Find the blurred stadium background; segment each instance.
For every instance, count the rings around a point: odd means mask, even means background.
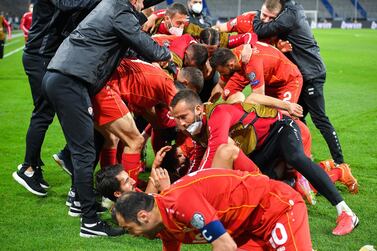
[[[313,28],[338,28],[351,29],[368,28],[377,29],[377,0],[296,0],[301,3],[307,12],[308,19],[311,23]],[[214,22],[220,21],[223,22],[244,12],[252,10],[257,10],[261,7],[263,0],[204,0],[207,10],[212,17]],[[22,16],[27,10],[30,0],[0,0],[0,14],[3,14],[16,30],[19,26],[19,22]],[[168,0],[164,3],[162,3],[156,8],[164,8],[168,4],[175,2],[180,2],[185,4],[187,0]]]

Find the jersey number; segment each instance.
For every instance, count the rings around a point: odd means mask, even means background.
[[[283,96],[283,98],[284,96],[283,101],[290,101],[292,97],[292,96],[291,92],[288,91],[284,93]]]
[[[271,233],[271,237],[269,241],[272,247],[275,248],[276,248],[283,245],[287,242],[288,238],[288,237],[287,233],[283,224],[279,223],[277,223],[275,227],[272,231]]]

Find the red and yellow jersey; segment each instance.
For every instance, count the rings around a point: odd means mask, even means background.
[[[22,30],[24,34],[24,37],[28,37],[29,32],[32,22],[32,12],[28,12],[23,15],[23,16],[20,23],[20,27]]]
[[[239,34],[243,34],[248,32],[252,32],[254,31],[253,26],[253,21],[256,14],[255,12],[247,12],[237,17],[233,19],[232,19],[226,23],[227,25],[228,32],[236,32]]]
[[[123,59],[113,75],[109,81],[116,81],[119,86],[120,96],[130,110],[134,112],[139,113],[145,109],[151,108],[159,104],[163,104],[168,106],[175,95],[177,91],[174,85],[173,79],[166,74],[162,69],[149,63],[139,60]]]
[[[207,243],[199,230],[213,221],[219,220],[228,232],[237,242],[237,238],[246,233],[262,238],[272,230],[278,218],[292,207],[297,200],[301,200],[299,194],[282,182],[270,180],[267,176],[239,171],[213,168],[192,173],[175,182],[169,189],[164,191],[159,195],[155,195],[155,201],[160,211],[165,228],[160,234],[165,250],[173,250],[169,246],[176,247],[178,243]]]

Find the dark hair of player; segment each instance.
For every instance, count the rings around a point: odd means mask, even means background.
[[[171,102],[170,106],[173,108],[181,101],[185,101],[187,104],[191,104],[193,108],[194,107],[197,105],[201,105],[202,103],[202,102],[198,94],[195,92],[189,89],[185,89],[180,91],[176,94]]]
[[[200,69],[204,69],[206,62],[208,58],[208,52],[207,48],[203,45],[202,45],[195,43],[188,46],[187,51],[188,53],[185,54],[184,64],[188,66],[194,66]],[[187,61],[190,62],[190,65],[187,65]]]
[[[153,209],[154,205],[154,200],[153,196],[147,194],[142,192],[126,192],[119,198],[115,204],[115,212],[113,212],[113,218],[118,212],[126,222],[134,222],[138,224],[141,224],[137,217],[138,212],[142,210],[149,212]]]
[[[209,28],[202,30],[200,34],[200,42],[207,45],[219,45],[220,43],[220,33],[216,30],[212,28]]]
[[[96,173],[96,188],[99,193],[103,196],[115,202],[117,198],[114,196],[114,192],[119,191],[120,191],[120,183],[118,179],[116,177],[123,169],[122,165],[119,164],[108,166],[100,170]]]
[[[230,60],[236,57],[230,49],[226,48],[219,48],[219,49],[215,51],[215,52],[210,59],[210,63],[211,67],[215,69],[218,66],[226,66]]]
[[[202,91],[204,83],[204,79],[203,74],[198,68],[192,67],[185,67],[181,69],[181,72],[186,80],[188,81],[188,84],[195,88],[196,92],[199,93]]]
[[[165,15],[170,16],[168,17],[173,18],[176,14],[187,15],[188,15],[188,12],[186,8],[183,4],[179,3],[174,3],[174,4],[167,8]]]

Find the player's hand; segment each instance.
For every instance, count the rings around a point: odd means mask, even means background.
[[[290,115],[298,117],[303,117],[303,109],[299,104],[288,102],[290,101],[285,101],[287,104],[287,110]]]
[[[156,154],[154,161],[152,165],[152,169],[155,168],[159,168],[166,154],[166,152],[170,151],[173,148],[170,146],[165,146],[161,148]]]
[[[218,84],[217,83],[213,89],[212,89],[210,98],[209,98],[208,102],[212,103],[216,103],[220,98],[223,92],[223,88]]]
[[[150,177],[149,178],[154,187],[159,191],[162,191],[170,187],[171,181],[170,183],[170,178],[167,170],[163,168],[152,168]]]
[[[280,39],[279,39],[276,45],[279,50],[284,53],[289,52],[293,51],[292,50],[292,46],[289,41],[284,41]]]
[[[148,18],[147,22],[144,23],[143,27],[143,31],[148,32],[149,32],[155,28],[156,22],[156,21],[158,18],[156,14],[151,14]]]
[[[252,48],[250,44],[245,44],[241,53],[241,60],[243,64],[245,64],[249,63],[250,60],[252,56],[253,51]]]

